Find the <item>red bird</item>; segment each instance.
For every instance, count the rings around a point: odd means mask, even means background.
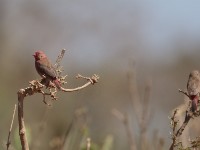
[[[52,65],[47,57],[43,51],[36,51],[34,55],[33,55],[35,59],[35,67],[39,75],[43,78],[46,77],[44,78],[48,79],[48,84],[47,84],[48,86],[50,81],[54,83],[56,87],[57,87],[60,91],[61,87],[59,80],[58,81],[55,69]]]
[[[192,104],[192,110],[194,113],[197,109],[197,106],[199,98],[200,90],[200,76],[199,71],[195,70],[190,73],[187,85],[187,89],[190,100],[191,98]]]

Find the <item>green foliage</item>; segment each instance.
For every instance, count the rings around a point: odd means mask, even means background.
[[[102,150],[111,150],[113,146],[113,136],[112,135],[108,135],[105,139],[104,143],[102,147]]]

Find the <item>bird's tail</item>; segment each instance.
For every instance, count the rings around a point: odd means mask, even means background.
[[[57,79],[55,80],[53,80],[53,82],[58,89],[60,90],[61,88],[61,84],[59,80]]]
[[[197,96],[196,95],[192,101],[192,110],[194,113],[197,109],[197,106],[199,97]]]

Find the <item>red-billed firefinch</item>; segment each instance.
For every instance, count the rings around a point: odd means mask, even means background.
[[[38,73],[41,77],[44,77],[44,75],[47,80],[48,78],[47,82],[48,80],[48,86],[50,81],[53,82],[58,89],[61,89],[61,87],[60,83],[57,78],[55,69],[50,62],[47,57],[44,53],[45,52],[40,51],[36,51],[34,55],[33,55],[35,59],[35,67]]]
[[[200,76],[199,71],[195,70],[190,73],[187,85],[187,89],[190,100],[191,98],[192,104],[192,111],[195,112],[197,110],[197,106],[199,98],[200,88]]]

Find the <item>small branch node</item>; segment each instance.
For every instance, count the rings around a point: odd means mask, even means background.
[[[93,84],[97,83],[100,77],[99,76],[95,74],[91,77],[86,77],[79,74],[76,76],[77,79],[82,78],[87,80],[91,82],[91,84]]]

